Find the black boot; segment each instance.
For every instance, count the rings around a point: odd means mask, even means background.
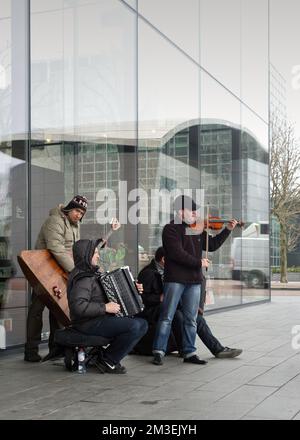
[[[31,362],[40,362],[42,359],[40,355],[39,355],[37,351],[26,351],[24,355],[24,361]]]
[[[200,359],[197,355],[193,355],[193,356],[186,358],[184,358],[183,362],[187,363],[200,364],[202,365],[207,364],[207,361],[203,360]]]

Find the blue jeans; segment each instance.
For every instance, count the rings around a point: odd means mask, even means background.
[[[102,336],[113,340],[105,351],[105,358],[109,361],[116,365],[131,351],[136,344],[144,335],[148,329],[147,321],[141,318],[121,317],[117,317],[113,315],[107,315],[99,319],[94,319],[89,323],[85,323],[83,333],[90,335]]]
[[[171,329],[171,324],[179,302],[180,302],[183,319],[182,349],[184,357],[189,357],[196,353],[196,349],[195,344],[197,328],[197,317],[201,291],[201,284],[185,284],[170,282],[166,282],[164,285],[164,296],[161,308],[161,311],[157,327],[153,345],[153,353],[159,353],[163,355],[166,353],[167,345]]]

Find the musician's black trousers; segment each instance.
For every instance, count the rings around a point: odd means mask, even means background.
[[[214,355],[222,351],[224,348],[217,338],[213,335],[205,319],[202,315],[198,314],[197,319],[197,334],[201,340],[211,352]],[[176,313],[177,315],[177,319],[176,324],[178,328],[177,332],[182,332],[183,324],[183,315],[181,310],[177,309]],[[180,343],[179,350],[182,351],[182,346]],[[175,340],[178,341],[178,336]]]
[[[85,325],[84,333],[91,335],[95,335],[114,339],[105,351],[105,358],[110,362],[116,365],[131,351],[136,344],[144,335],[148,329],[148,325],[146,320],[137,317],[133,318],[127,317],[118,317],[111,315],[107,315],[97,320],[92,320],[90,326]]]
[[[37,295],[33,291],[31,303],[28,311],[27,324],[27,341],[25,345],[25,352],[29,354],[30,353],[38,353],[39,345],[41,341],[41,334],[43,326],[43,313],[45,306],[40,300]],[[48,344],[50,352],[55,347],[54,340],[54,335],[55,331],[61,327],[52,313],[49,310],[50,334]]]

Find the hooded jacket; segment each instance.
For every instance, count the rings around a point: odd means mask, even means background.
[[[68,278],[67,291],[71,322],[78,328],[83,329],[85,323],[93,319],[104,317],[106,314],[105,303],[108,302],[101,286],[98,281],[98,266],[91,265],[91,260],[97,247],[101,240],[78,240],[73,247],[73,254],[75,266]]]
[[[42,226],[36,242],[35,249],[48,249],[55,258],[60,266],[67,272],[71,272],[74,267],[74,262],[72,256],[72,247],[74,243],[80,239],[80,225],[73,225],[62,211],[63,205],[58,205],[57,207],[50,210],[49,216]]]

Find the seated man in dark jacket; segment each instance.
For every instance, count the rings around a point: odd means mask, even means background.
[[[98,281],[98,262],[99,256],[97,247],[102,240],[78,240],[73,247],[73,254],[75,267],[69,275],[67,291],[70,314],[72,325],[79,331],[88,335],[98,335],[112,340],[109,346],[104,350],[102,358],[98,360],[107,372],[121,374],[125,373],[126,369],[119,362],[129,353],[139,340],[147,331],[148,326],[146,321],[142,318],[120,317],[114,315],[120,311],[119,304],[108,301]]]
[[[141,270],[138,276],[138,282],[143,285],[143,293],[142,298],[145,308],[139,315],[147,320],[148,324],[148,331],[134,348],[134,353],[144,355],[152,355],[152,347],[158,320],[160,312],[160,308],[162,300],[163,284],[164,258],[165,253],[163,248],[161,247],[156,250],[155,257],[150,263]],[[167,347],[167,354],[180,349],[182,337],[182,312],[175,312],[172,324],[172,328]]]
[[[149,331],[151,323],[153,327],[156,326],[159,316],[162,299],[163,289],[164,259],[165,253],[163,247],[159,247],[156,251],[155,256],[151,263],[142,269],[138,276],[139,282],[143,284],[144,293],[142,297],[145,305],[145,309],[142,313],[149,324]],[[199,337],[213,355],[218,358],[233,358],[238,356],[242,353],[242,349],[224,347],[212,333],[206,321],[202,315],[203,313],[204,303],[203,299],[205,290],[204,284],[202,281],[202,292],[199,311],[197,319],[197,333]],[[182,336],[183,316],[179,304],[172,323],[172,330],[175,336],[178,350],[180,353],[182,349]],[[135,352],[143,354],[151,354],[151,341],[153,342],[155,332],[154,328],[145,335],[139,342],[135,348]],[[174,344],[172,344],[173,350],[175,349]]]

